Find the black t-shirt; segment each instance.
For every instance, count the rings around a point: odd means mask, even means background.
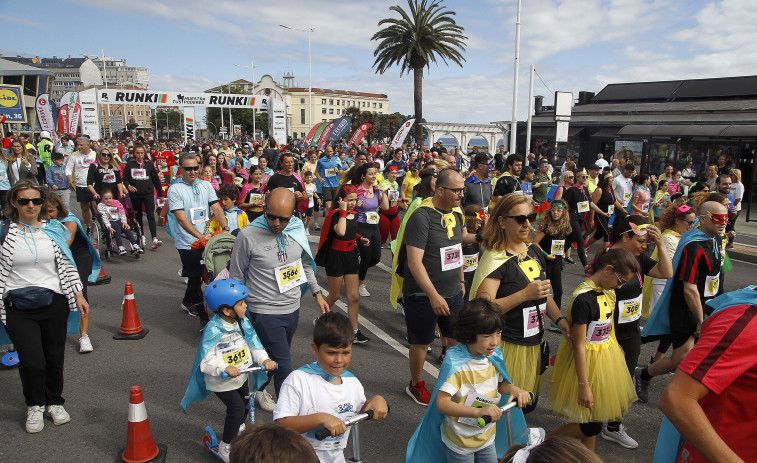
[[[584,218],[584,214],[590,210],[591,197],[585,187],[583,188],[573,186],[565,190],[562,199],[567,203],[570,215],[571,221],[582,221]]]
[[[266,185],[266,191],[271,192],[276,188],[280,187],[289,189],[294,192],[303,192],[305,191],[298,179],[293,175],[285,175],[278,173],[273,174]]]
[[[539,243],[542,250],[548,254],[554,254],[556,258],[562,259],[564,255],[565,250],[565,243],[566,235],[564,234],[553,235],[546,233]],[[563,253],[558,253],[561,251]],[[556,255],[555,252],[558,252]]]
[[[674,279],[670,304],[670,316],[671,332],[694,332],[697,322],[690,310],[684,296],[683,287],[684,282],[696,284],[705,315],[709,312],[705,302],[724,292],[720,283],[721,261],[720,245],[708,240],[690,242],[684,248],[678,266],[674,271]]]
[[[509,174],[503,174],[497,181],[496,185],[492,194],[494,196],[504,196],[508,194],[521,191],[521,183],[519,180],[508,173]]]
[[[104,190],[106,189],[112,192],[114,198],[119,198],[118,184],[122,183],[122,177],[119,169],[108,168],[104,168],[98,164],[91,164],[89,167],[87,179],[87,185],[92,185],[99,196],[102,195]]]
[[[603,212],[608,213],[610,205],[614,205],[615,201],[614,193],[611,189],[607,190],[601,189],[602,192],[599,200],[596,204]]]
[[[590,290],[575,296],[569,309],[571,324],[587,325],[587,342],[591,342],[592,338],[599,342],[600,339],[609,337],[612,330],[612,316],[613,308],[609,299],[602,291]]]
[[[648,276],[650,271],[657,265],[656,261],[645,254],[642,254],[636,258],[639,265],[639,272],[630,280],[620,287],[615,289],[616,297],[616,309],[614,312],[614,318],[616,337],[619,340],[629,339],[640,335],[639,328],[639,320],[641,315],[642,307],[643,276]]]
[[[460,281],[461,277],[460,269],[463,265],[462,234],[463,218],[461,214],[453,212],[455,219],[452,238],[448,238],[448,230],[441,225],[442,215],[438,210],[428,207],[418,207],[412,214],[407,222],[404,235],[404,246],[410,246],[424,250],[423,263],[428,275],[436,290],[441,296],[447,298],[455,296],[461,291]],[[403,295],[425,294],[413,277],[406,258],[404,265]],[[440,211],[446,214],[450,211]]]
[[[545,279],[545,257],[538,246],[530,244],[527,254],[528,258],[519,263],[517,257],[512,257],[486,277],[500,280],[496,296],[497,299],[509,296],[523,289],[532,281]],[[547,298],[530,301],[527,301],[515,307],[506,313],[506,323],[502,335],[502,339],[510,343],[529,346],[540,344],[544,330],[544,318]],[[536,317],[541,313],[540,319]]]

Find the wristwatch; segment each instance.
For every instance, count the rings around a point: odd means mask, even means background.
[[[320,290],[316,292],[315,292],[312,294],[314,298],[318,296],[318,295],[322,295],[322,291]]]
[[[222,226],[222,231],[226,231],[228,232],[230,230],[228,226],[224,226],[223,228]]]

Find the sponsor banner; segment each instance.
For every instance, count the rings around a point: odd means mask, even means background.
[[[310,145],[313,139],[316,132],[321,124],[322,123],[317,123],[311,128],[303,142],[306,146]]]
[[[56,132],[56,123],[55,116],[53,113],[53,108],[49,99],[49,94],[41,94],[37,97],[35,105],[40,130],[50,132],[52,134]]]
[[[22,86],[1,84],[0,87],[0,114],[5,116],[5,123],[18,123],[22,124],[27,123],[26,111],[23,106],[22,91]]]
[[[76,92],[66,92],[68,93],[64,94],[60,100],[60,106],[67,105],[72,108],[78,101],[78,93]]]
[[[335,121],[335,124],[330,132],[328,140],[333,141],[339,140],[351,127],[351,120],[348,116],[344,116]]]
[[[415,119],[410,119],[403,124],[398,131],[392,141],[390,147],[393,148],[397,148],[401,146],[404,142],[406,138],[410,131]]]
[[[364,123],[359,126],[356,130],[352,136],[349,141],[348,146],[353,146],[353,145],[357,146],[359,145],[369,129],[371,128],[372,124],[370,123]]]
[[[322,150],[325,146],[328,140],[329,135],[334,126],[335,122],[330,122],[326,127],[321,134],[317,147],[318,150]]]
[[[269,100],[270,104],[269,115],[270,132],[272,136],[277,142],[280,145],[286,145],[287,141],[286,112],[286,103],[281,100],[271,98]]]
[[[80,119],[81,121],[81,134],[88,136],[91,140],[96,140],[100,138],[100,124],[98,112],[97,95],[97,91],[95,88],[79,92],[79,99],[82,110]]]
[[[73,106],[69,105],[69,120],[68,127],[66,133],[74,137],[78,131],[79,123],[82,111],[82,105],[75,102]]]
[[[271,99],[267,96],[234,94],[206,93],[164,92],[159,92],[136,90],[114,89],[100,89],[97,93],[98,104],[143,104],[155,106],[197,106],[231,108],[249,108],[268,109]]]
[[[185,144],[189,138],[195,139],[195,108],[191,106],[186,106],[183,108],[184,118],[184,138]]]
[[[329,124],[329,122],[323,122],[319,124],[317,129],[313,137],[313,139],[310,145],[311,147],[315,148],[317,144],[320,139],[321,135],[326,128]]]
[[[67,104],[63,104],[59,109],[57,122],[58,124],[58,131],[64,134],[69,133],[68,131],[70,126],[69,121],[69,108]]]

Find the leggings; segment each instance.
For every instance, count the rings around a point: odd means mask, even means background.
[[[379,221],[380,239],[380,243],[382,244],[386,242],[390,235],[392,240],[395,240],[397,236],[401,221],[398,213],[387,214],[382,211],[379,215],[380,219]]]
[[[624,353],[625,360],[630,376],[633,377],[640,353],[641,341],[640,334],[636,334],[628,339],[617,339],[618,343],[621,347]],[[617,429],[621,423],[619,420],[614,422],[608,422],[608,426],[613,429]]]
[[[585,249],[584,240],[582,229],[583,224],[583,220],[577,220],[571,219],[570,224],[572,229],[571,233],[567,238],[566,243],[570,243],[575,242],[577,245],[579,258],[583,266],[587,265],[586,253]]]
[[[725,229],[725,233],[736,230],[735,229],[735,223],[740,213],[740,211],[734,211],[736,212],[731,212],[729,215],[729,220],[727,225]],[[733,238],[728,238],[728,242],[729,244],[733,244]]]
[[[381,248],[379,228],[378,224],[370,224],[358,222],[357,231],[361,236],[369,239],[371,243],[367,246],[363,246],[358,240],[358,248],[360,256],[360,263],[358,276],[360,281],[364,281],[366,277],[369,268],[379,263],[381,255]]]
[[[114,237],[116,242],[119,247],[123,247],[122,237],[122,233],[124,233],[131,244],[133,246],[137,243],[133,233],[130,229],[126,229],[122,227],[122,222],[118,221],[110,221],[111,227],[115,230]]]
[[[608,242],[610,238],[609,225],[609,219],[605,217],[598,214],[595,214],[596,229],[594,235],[595,240],[599,240],[601,239],[606,242]]]
[[[229,444],[238,434],[240,425],[242,425],[248,412],[249,399],[246,398],[249,394],[248,382],[246,380],[241,387],[235,390],[219,392],[214,392],[226,407],[226,413],[222,441]]]
[[[136,212],[136,219],[141,229],[144,229],[143,222],[143,205],[146,213],[150,233],[152,238],[156,238],[157,232],[156,227],[154,198],[151,194],[147,196],[131,196],[132,205]]]
[[[545,268],[546,278],[550,281],[553,293],[553,298],[559,309],[561,308],[562,292],[563,294],[562,283],[562,257],[558,256],[553,260],[546,260],[546,266]]]

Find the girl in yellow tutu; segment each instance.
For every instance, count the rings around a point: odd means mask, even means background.
[[[550,394],[550,404],[555,412],[573,421],[550,435],[565,435],[578,438],[591,450],[595,449],[596,436],[602,431],[602,423],[610,421],[620,421],[636,397],[632,381],[627,371],[623,352],[615,338],[613,326],[613,312],[615,305],[615,289],[636,276],[638,263],[632,254],[624,249],[600,249],[595,256],[592,276],[579,285],[573,293],[568,310],[568,320],[571,324],[572,346],[566,338],[562,340],[556,357]]]

